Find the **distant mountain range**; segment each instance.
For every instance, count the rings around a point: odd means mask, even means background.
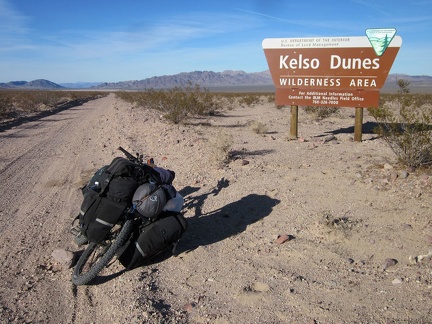
[[[269,71],[250,73],[242,71],[235,71],[230,70],[222,72],[204,71],[185,72],[173,75],[155,76],[141,80],[137,80],[117,82],[110,83],[106,82],[90,82],[68,83],[57,84],[50,81],[41,79],[28,82],[26,81],[14,81],[6,83],[0,83],[0,88],[15,89],[88,89],[131,90],[156,89],[161,89],[185,86],[189,84],[193,85],[198,84],[211,90],[214,89],[264,89],[270,91],[274,90],[272,79]],[[394,91],[397,89],[397,79],[403,79],[410,82],[409,88],[414,92],[432,92],[432,77],[424,75],[420,76],[412,76],[404,74],[390,74],[387,79],[383,90]]]
[[[223,87],[234,86],[257,85],[272,85],[272,80],[269,71],[251,73],[247,73],[243,71],[233,71],[229,70],[223,72],[203,71],[185,72],[173,75],[156,76],[141,80],[127,81],[111,83],[103,83],[95,87],[99,89],[132,89],[136,90],[141,89],[148,89],[152,88],[157,89],[172,88],[178,86],[185,86],[189,84],[198,84],[205,87]]]
[[[25,81],[13,81],[6,83],[0,83],[0,88],[13,89],[62,89],[63,87],[53,82],[43,79],[38,79],[29,82]]]

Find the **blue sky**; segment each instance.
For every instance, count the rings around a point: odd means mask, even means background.
[[[0,82],[23,80],[28,81],[41,78],[58,83],[85,81],[92,82],[103,81],[112,82],[130,80],[140,80],[148,77],[200,70],[208,70],[219,72],[226,70],[242,70],[248,72],[259,72],[269,69],[260,43],[265,38],[319,37],[333,36],[364,36],[366,28],[395,28],[404,41],[390,73],[401,73],[413,75],[432,75],[432,0],[394,1],[361,0],[311,1],[242,0],[194,1],[178,0],[138,1],[124,0],[120,1],[78,0],[71,1],[51,0],[0,0]]]

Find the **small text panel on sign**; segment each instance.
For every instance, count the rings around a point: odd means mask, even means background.
[[[318,89],[300,89],[278,88],[276,90],[276,100],[277,104],[282,105],[314,106],[350,107],[375,107],[379,101],[380,93],[379,95],[379,90],[374,91],[354,90],[340,90]]]

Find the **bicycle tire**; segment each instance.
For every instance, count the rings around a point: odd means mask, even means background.
[[[99,273],[110,261],[114,257],[117,250],[125,243],[132,231],[133,227],[133,220],[126,220],[118,235],[111,243],[106,251],[97,257],[95,261],[90,260],[97,248],[107,248],[102,244],[95,243],[93,242],[89,243],[86,249],[80,257],[73,271],[72,280],[73,284],[77,286],[86,284],[95,278]],[[88,269],[84,269],[87,263],[89,267]],[[92,262],[89,265],[88,262]]]

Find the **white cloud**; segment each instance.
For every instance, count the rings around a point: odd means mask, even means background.
[[[28,30],[26,26],[28,18],[24,16],[18,12],[10,5],[8,1],[0,0],[0,30],[1,34],[0,35],[5,34],[22,34],[27,32]]]
[[[26,43],[27,33],[29,32],[29,28],[27,26],[29,19],[25,16],[16,11],[8,2],[4,0],[0,0],[0,53],[9,52],[13,52],[25,50],[29,49],[31,46]]]
[[[351,1],[362,6],[364,6],[373,10],[374,11],[378,12],[381,15],[386,16],[390,16],[389,11],[387,11],[383,9],[378,5],[376,1],[370,2],[365,1],[361,0],[353,0]]]
[[[191,16],[172,17],[153,26],[140,27],[135,25],[133,29],[129,26],[114,30],[63,30],[50,35],[42,35],[44,42],[39,44],[35,50],[41,55],[52,57],[59,56],[73,60],[89,59],[101,57],[138,54],[148,51],[165,51],[182,46],[187,46],[188,42],[202,39],[211,42],[210,38],[232,33],[236,31],[251,28],[255,23],[253,19],[247,18],[240,23],[240,15],[222,16],[202,13]],[[225,41],[229,40],[228,36]]]

